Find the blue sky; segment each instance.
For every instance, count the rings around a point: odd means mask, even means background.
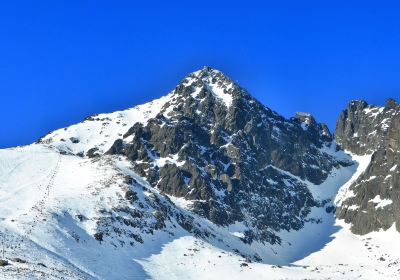
[[[318,121],[325,122],[332,128],[339,113],[351,99],[365,99],[370,103],[383,104],[388,97],[400,98],[400,5],[398,1],[151,1],[73,1],[43,1],[3,1],[0,5],[0,112],[1,128],[0,147],[8,147],[32,142],[49,131],[75,123],[92,114],[122,109],[160,97],[170,91],[186,74],[206,65],[219,69],[236,80],[261,102],[287,117],[291,116],[297,111],[311,112]]]

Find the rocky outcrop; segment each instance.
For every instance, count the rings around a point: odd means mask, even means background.
[[[400,231],[400,106],[394,99],[389,99],[384,107],[369,105],[364,101],[352,101],[346,110],[342,112],[337,122],[335,139],[340,146],[353,153],[359,155],[371,154],[371,162],[363,174],[349,187],[351,195],[341,200],[336,212],[339,219],[343,219],[352,225],[352,232],[359,234],[365,234],[382,229],[386,230],[395,223],[398,231]]]
[[[123,137],[115,142],[107,153],[126,156],[133,163],[135,172],[146,178],[151,185],[165,194],[186,199],[192,202],[192,211],[219,225],[227,225],[242,221],[249,229],[243,239],[247,243],[254,240],[273,243],[280,241],[274,233],[281,230],[296,230],[302,228],[311,207],[320,204],[313,197],[304,181],[321,184],[333,168],[348,165],[353,163],[336,158],[323,150],[333,144],[333,138],[326,125],[317,123],[310,114],[300,113],[288,120],[262,105],[247,92],[222,73],[206,66],[201,70],[188,75],[171,93],[169,101],[164,104],[157,115],[145,124],[137,123],[131,127]]]
[[[336,125],[335,136],[335,140],[343,149],[348,150],[356,154],[362,154],[371,153],[381,147],[387,146],[388,138],[392,121],[397,114],[399,109],[398,104],[393,99],[389,99],[384,107],[369,105],[364,101],[352,101],[348,106],[340,115]]]

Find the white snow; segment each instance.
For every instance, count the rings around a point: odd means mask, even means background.
[[[347,208],[350,210],[355,210],[359,209],[359,206],[357,205],[352,205]]]
[[[393,201],[389,199],[381,199],[380,195],[378,195],[373,198],[374,199],[369,200],[369,201],[374,203],[375,204],[376,204],[375,208],[377,209],[379,208],[383,208],[393,203]]]
[[[159,167],[162,167],[168,163],[173,164],[174,164],[179,167],[179,166],[183,166],[185,163],[185,161],[179,161],[178,156],[178,154],[173,154],[175,155],[171,155],[168,157],[160,158],[150,157],[155,161],[155,165]]]
[[[243,267],[244,259],[227,251],[221,249],[208,243],[190,236],[181,237],[165,245],[160,253],[156,254],[145,260],[139,260],[146,272],[154,279],[270,279],[274,280],[291,279],[368,279],[372,280],[381,279],[395,279],[399,275],[397,263],[399,255],[400,245],[397,241],[391,247],[392,240],[400,239],[400,234],[393,228],[385,232],[373,233],[362,237],[351,234],[346,224],[337,223],[337,226],[343,228],[332,236],[332,240],[322,249],[293,264],[280,266],[260,263],[250,263]]]
[[[209,87],[214,94],[219,99],[229,108],[232,104],[233,101],[232,96],[231,94],[227,93],[224,92],[224,89],[220,88],[218,85],[214,84],[210,84]]]
[[[362,181],[366,182],[375,180],[377,177],[376,176],[372,176],[367,179]]]
[[[373,107],[369,106],[368,108],[364,109],[365,114],[369,115],[371,117],[375,118],[380,114],[383,112],[384,108],[385,107]]]
[[[170,94],[142,105],[140,105],[124,111],[119,111],[107,114],[100,114],[92,117],[94,120],[86,120],[75,125],[70,126],[66,128],[57,130],[45,136],[43,141],[52,145],[62,150],[76,154],[79,153],[85,153],[90,149],[96,147],[101,154],[109,150],[114,142],[118,139],[122,139],[124,134],[136,123],[141,123],[145,125],[149,119],[153,118],[160,112],[162,107],[170,100],[172,95]],[[80,141],[74,144],[71,140],[71,137],[75,138]]]
[[[358,156],[356,155],[352,155],[353,159],[357,162],[357,168],[350,180],[348,181],[339,189],[335,199],[335,204],[339,206],[341,205],[344,200],[355,195],[354,194],[349,188],[359,177],[366,169],[369,165],[371,161],[372,154],[369,155]]]
[[[320,219],[320,223],[307,223],[302,230],[289,232],[283,231],[279,233],[283,241],[281,245],[262,244],[255,242],[249,246],[240,241],[247,227],[241,222],[225,228],[217,227],[207,220],[197,217],[196,222],[211,230],[216,236],[204,241],[176,227],[172,235],[164,232],[143,236],[145,243],[134,247],[118,247],[105,243],[101,244],[93,238],[100,209],[110,210],[119,203],[122,192],[120,187],[124,174],[129,174],[150,191],[148,183],[133,172],[129,163],[119,158],[91,160],[74,156],[62,155],[53,149],[40,144],[13,149],[0,150],[0,232],[8,231],[10,235],[25,242],[18,241],[19,247],[5,252],[8,257],[20,257],[28,261],[27,265],[15,263],[6,269],[0,268],[0,279],[59,279],[61,274],[65,279],[105,279],[109,280],[142,279],[255,279],[372,279],[395,279],[399,275],[400,243],[392,240],[400,240],[400,235],[393,226],[390,230],[372,233],[366,236],[358,236],[351,233],[347,224],[337,220],[323,208],[313,208],[309,218]],[[323,184],[315,185],[305,181],[314,196],[319,199],[331,199],[338,202],[352,194],[347,188],[368,167],[371,156],[353,156],[359,164],[334,170]],[[257,254],[263,258],[262,263],[246,263],[246,259],[232,252],[236,249],[249,254]],[[186,212],[191,206],[191,202],[170,196],[171,201]],[[159,164],[171,163],[180,164],[176,154],[169,157],[157,159]],[[341,158],[350,158],[344,152],[336,153],[333,146],[323,148],[326,152]],[[386,200],[376,197],[371,201],[381,208]],[[87,218],[83,223],[76,220],[75,215],[82,215]],[[300,179],[285,171],[276,169],[296,179]],[[47,268],[38,266],[39,261],[45,263]]]
[[[138,263],[133,261],[133,257],[145,257],[156,249],[151,246],[151,241],[147,240],[148,248],[134,251],[129,246],[117,249],[110,244],[101,244],[92,237],[101,210],[109,211],[120,202],[120,197],[124,194],[119,185],[123,179],[122,169],[129,170],[122,161],[116,165],[121,168],[112,165],[106,160],[93,161],[74,156],[61,155],[56,151],[40,145],[32,145],[27,147],[7,150],[0,150],[0,191],[1,195],[0,220],[0,232],[9,231],[16,240],[15,244],[21,244],[12,250],[6,250],[6,257],[19,257],[29,262],[26,266],[32,270],[42,269],[46,274],[36,277],[30,276],[26,279],[60,279],[53,275],[60,269],[66,270],[65,279],[123,279],[146,278],[146,274]],[[21,265],[16,263],[3,273],[7,279],[23,279],[23,269],[17,276],[11,277],[16,274],[12,269],[22,269]],[[78,222],[75,216],[79,214],[87,218],[82,222]],[[34,265],[40,262],[45,263],[47,268]],[[146,185],[140,177],[136,176],[136,180]],[[27,271],[28,275],[34,272]]]
[[[199,78],[201,78],[204,84],[207,88],[207,89],[211,91],[216,98],[224,104],[227,108],[231,107],[233,102],[233,98],[231,94],[229,93],[233,88],[234,87],[232,82],[228,81],[222,81],[220,80],[214,81],[213,78],[220,74],[221,74],[221,72],[217,70],[213,69],[212,71],[211,69],[211,78],[210,76],[200,77],[202,70],[197,71],[193,73],[194,77]],[[187,85],[190,85],[193,81],[192,77],[188,80]],[[200,89],[201,88],[197,88],[196,93],[194,93],[194,96],[197,96],[197,94]]]

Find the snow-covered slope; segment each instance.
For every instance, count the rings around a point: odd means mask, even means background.
[[[105,279],[222,279],[242,279],[248,277],[275,279],[395,279],[399,272],[400,251],[397,247],[400,235],[393,229],[360,237],[351,233],[347,225],[336,222],[332,213],[324,208],[314,207],[310,218],[320,219],[320,223],[308,223],[301,231],[283,232],[279,235],[286,241],[281,245],[266,245],[255,243],[247,248],[239,239],[245,227],[239,224],[226,228],[217,227],[198,216],[194,219],[213,230],[215,237],[205,238],[190,234],[173,221],[167,231],[142,234],[143,241],[124,246],[120,242],[129,240],[115,234],[110,243],[97,241],[93,236],[98,228],[98,221],[105,217],[107,212],[119,207],[126,192],[123,182],[130,164],[123,159],[86,159],[69,155],[62,155],[56,150],[40,145],[31,146],[0,151],[0,189],[1,195],[0,230],[10,248],[6,248],[5,253],[7,259],[21,258],[25,263],[10,261],[12,265],[1,268],[2,279]],[[368,157],[355,157],[361,164],[336,170],[323,185],[318,186],[308,183],[314,195],[323,199],[334,199],[336,191],[342,186],[340,193],[346,193],[346,187],[365,169]],[[248,257],[237,254],[237,248],[242,252],[256,252],[264,258],[261,263],[251,262]],[[145,191],[141,188],[135,189],[139,199],[148,204],[145,198],[158,193],[150,188]],[[146,186],[139,176],[134,178]],[[176,209],[180,209],[180,203],[176,199]]]
[[[153,118],[160,112],[162,107],[170,100],[171,96],[167,95],[148,103],[143,104],[124,111],[120,111],[106,114],[100,114],[88,117],[82,122],[50,133],[39,140],[40,143],[46,143],[56,147],[60,150],[69,153],[84,156],[91,150],[95,154],[102,154],[109,150],[113,143],[124,135],[134,123],[146,124],[149,119]]]
[[[393,240],[399,240],[399,235],[394,228],[386,232],[372,233],[362,237],[352,234],[345,224],[337,224],[338,227],[344,226],[341,230],[333,235],[333,239],[326,247],[299,261],[288,265],[273,265],[261,263],[247,263],[245,259],[229,252],[224,251],[194,238],[190,237],[181,238],[165,246],[160,254],[154,255],[141,263],[152,278],[157,279],[230,279],[234,280],[247,279],[269,279],[273,280],[292,279],[372,279],[398,279],[400,274],[399,243],[393,244]]]

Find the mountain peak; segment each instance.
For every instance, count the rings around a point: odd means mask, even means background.
[[[368,103],[364,100],[353,100],[349,103],[348,107],[349,109],[362,110],[368,106]]]
[[[188,76],[194,75],[194,76],[198,77],[211,76],[222,75],[228,78],[228,76],[221,71],[217,69],[210,66],[203,66],[202,68],[189,74]]]
[[[186,95],[189,94],[193,97],[197,97],[202,91],[206,91],[211,93],[216,99],[220,101],[227,107],[231,107],[235,98],[243,97],[245,94],[248,95],[244,90],[225,74],[222,72],[209,66],[205,66],[201,69],[191,73],[185,77],[177,87],[175,93]]]
[[[208,74],[218,73],[222,73],[221,71],[217,69],[210,66],[202,66],[204,67],[199,70],[194,72],[195,73],[201,73],[205,74],[210,73]]]
[[[288,120],[263,105],[219,70],[205,67],[190,74],[168,95],[127,110],[92,116],[77,124],[52,132],[33,145],[0,151],[0,190],[2,201],[0,209],[0,237],[7,246],[2,258],[8,264],[3,278],[16,279],[39,277],[47,279],[104,279],[161,278],[166,264],[172,267],[165,276],[178,275],[182,278],[206,278],[204,267],[226,266],[229,270],[250,272],[260,268],[260,273],[241,275],[245,278],[256,278],[266,271],[274,271],[277,265],[303,262],[308,277],[311,265],[321,272],[331,269],[335,276],[339,272],[335,266],[306,263],[311,259],[331,259],[332,251],[322,252],[335,247],[334,256],[369,245],[363,252],[368,267],[385,269],[398,262],[400,249],[390,256],[387,250],[398,236],[394,231],[387,237],[377,233],[367,239],[355,237],[345,228],[336,227],[336,217],[350,223],[352,232],[360,234],[396,227],[400,232],[400,199],[398,194],[400,146],[400,106],[393,100],[388,101],[386,107],[369,105],[364,101],[353,101],[340,116],[335,143],[327,126],[317,122],[311,114],[299,112]],[[347,269],[342,275],[359,275],[365,272],[356,260],[352,274]],[[339,231],[332,246],[331,239],[333,226]],[[279,269],[277,279],[293,273]],[[380,277],[385,279],[397,274],[397,267],[393,265],[393,273]],[[373,237],[388,241],[383,245],[373,242]],[[110,261],[118,265],[118,269],[108,270]],[[349,238],[359,242],[349,249]],[[341,148],[359,156],[346,155]],[[268,269],[252,262],[264,262]],[[303,244],[318,244],[309,248]],[[192,275],[197,269],[201,274]],[[169,260],[181,256],[177,261]]]
[[[200,79],[204,81],[208,81],[207,77],[208,78],[218,78],[228,80],[232,82],[233,84],[233,81],[225,74],[221,71],[217,69],[213,68],[209,66],[204,66],[204,67],[196,71],[192,72],[185,77],[185,79]]]

